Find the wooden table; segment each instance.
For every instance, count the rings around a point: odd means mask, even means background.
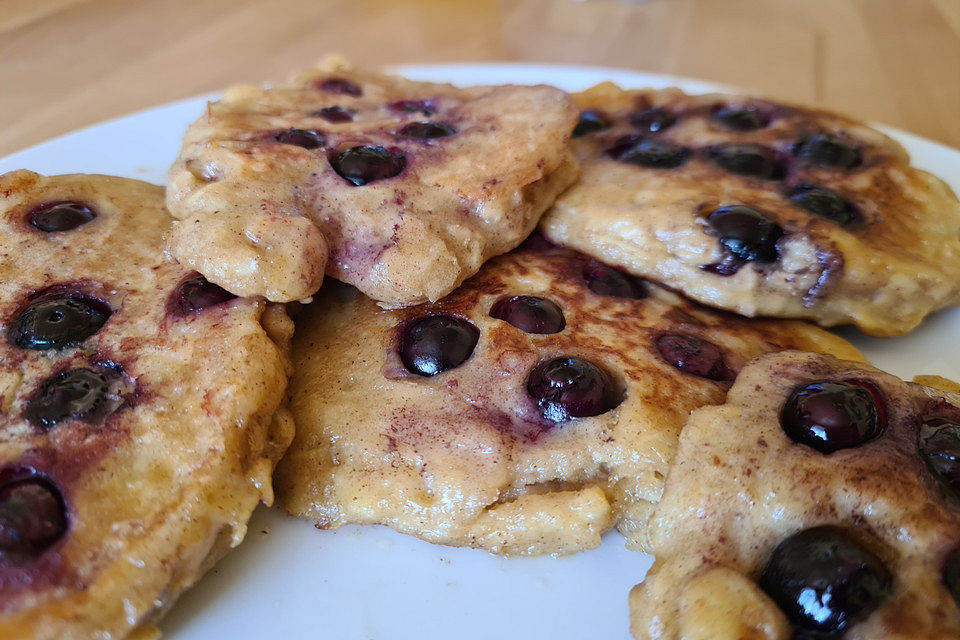
[[[0,0],[0,156],[65,132],[138,109],[243,82],[280,78],[333,50],[362,63],[377,65],[406,62],[529,61],[606,65],[677,74],[730,83],[775,98],[834,108],[867,120],[887,123],[960,148],[960,1],[949,0],[431,0]]]

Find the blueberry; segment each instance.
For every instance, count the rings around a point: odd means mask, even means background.
[[[212,307],[236,298],[236,296],[215,284],[210,282],[203,275],[197,274],[186,279],[172,292],[168,301],[168,308],[171,313],[182,316],[194,314],[206,308]]]
[[[759,145],[749,144],[732,144],[714,148],[707,153],[715,164],[727,171],[739,175],[764,179],[779,179],[785,173],[777,160],[775,151]]]
[[[435,139],[453,135],[458,131],[451,125],[444,122],[423,121],[410,123],[401,128],[397,133],[403,137],[419,139]]]
[[[323,146],[325,142],[324,138],[316,131],[292,128],[285,131],[278,132],[274,135],[274,139],[278,142],[289,145],[298,146],[307,149],[314,149]]]
[[[793,152],[796,156],[807,160],[815,164],[833,168],[850,169],[860,164],[862,160],[860,151],[830,134],[816,134],[803,137],[793,147]]]
[[[755,110],[750,108],[726,105],[722,105],[715,108],[712,112],[712,117],[720,124],[727,129],[737,131],[749,131],[761,129],[768,125],[770,121]]]
[[[657,338],[656,346],[662,358],[671,365],[684,372],[712,380],[723,381],[730,378],[722,351],[717,345],[694,336],[683,334],[664,334]]]
[[[960,606],[960,547],[957,547],[947,555],[943,567],[942,581],[959,608]]]
[[[48,232],[58,232],[72,230],[94,219],[97,215],[95,211],[88,206],[77,202],[52,202],[42,204],[30,210],[27,217],[30,224],[41,231]]]
[[[767,263],[775,261],[778,257],[777,242],[784,233],[782,228],[759,211],[750,207],[739,205],[721,207],[713,211],[707,218],[708,223],[720,237],[720,244],[730,254],[741,261],[753,261]]]
[[[622,162],[647,168],[668,169],[676,168],[684,164],[690,156],[690,150],[664,141],[644,139],[633,136],[625,136],[606,152],[612,157]]]
[[[675,124],[677,120],[676,116],[663,108],[655,107],[654,108],[640,109],[630,114],[629,119],[632,125],[643,132],[648,133],[656,133],[668,128]]]
[[[30,423],[44,430],[49,429],[68,419],[90,420],[106,397],[109,385],[106,373],[84,368],[77,368],[48,378],[41,386],[26,408],[25,414]]]
[[[858,221],[858,213],[854,205],[833,190],[808,184],[802,184],[791,191],[788,198],[798,206],[816,215],[842,226],[848,226]]]
[[[578,122],[572,133],[572,137],[577,138],[598,131],[604,130],[609,128],[610,124],[604,115],[599,110],[586,110],[580,113]]]
[[[884,428],[874,391],[860,384],[822,380],[799,386],[793,390],[781,410],[780,421],[784,431],[794,441],[811,447],[824,454],[829,454],[840,449],[855,447],[879,436]]]
[[[390,149],[380,146],[355,146],[342,151],[331,159],[331,165],[340,176],[355,186],[362,186],[374,181],[391,178],[401,173],[406,165],[406,156],[398,149]]]
[[[479,339],[479,331],[470,323],[464,320],[442,315],[432,315],[420,319],[407,325],[402,333],[400,343],[400,353],[401,359],[406,368],[413,373],[424,376],[432,376],[457,367],[464,363],[471,355]]]
[[[435,99],[422,99],[418,100],[410,99],[394,101],[388,104],[387,108],[396,113],[421,113],[427,116],[434,114],[438,107]]]
[[[954,499],[960,500],[960,424],[941,419],[932,419],[923,423],[919,437],[919,447],[920,453],[928,468],[950,493]]]
[[[515,327],[528,333],[543,334],[551,334],[561,332],[566,326],[564,314],[559,306],[551,300],[534,296],[515,296],[500,299],[495,303],[490,312],[491,317],[503,320]]]
[[[623,401],[624,395],[608,372],[602,368],[586,360],[572,357],[558,357],[538,364],[529,374],[527,385],[528,394],[536,401],[542,415],[548,420],[555,422],[562,422],[573,418],[599,415],[613,409]]]
[[[67,527],[67,518],[65,506],[61,493],[51,481],[35,473],[28,471],[2,475],[13,475],[8,479],[0,482],[0,560],[19,559],[38,556],[53,546],[65,534]]]
[[[584,267],[583,275],[589,289],[597,295],[612,297],[632,299],[641,299],[647,296],[645,284],[640,280],[592,259]]]
[[[779,606],[800,632],[819,634],[819,637],[835,637],[879,607],[892,594],[892,575],[878,556],[838,528],[823,526],[801,531],[782,541],[772,553],[760,576],[759,585]]]
[[[317,85],[320,90],[330,93],[340,94],[344,94],[352,96],[361,96],[363,92],[359,86],[345,79],[339,78],[333,78],[322,81]]]
[[[329,106],[313,112],[312,116],[321,118],[332,123],[342,123],[353,121],[354,111],[338,106]]]
[[[42,295],[31,301],[17,313],[10,326],[8,334],[8,342],[20,348],[38,350],[60,349],[65,347],[78,345],[99,331],[108,320],[112,312],[109,306],[101,300],[74,292],[55,292]]]

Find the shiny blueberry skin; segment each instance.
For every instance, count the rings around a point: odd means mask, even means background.
[[[793,146],[793,155],[820,166],[836,169],[851,169],[860,164],[863,160],[858,149],[849,145],[838,138],[827,133],[820,133],[804,137]]]
[[[842,226],[849,226],[859,221],[859,216],[856,207],[833,190],[808,184],[802,184],[791,191],[788,198],[798,206],[816,215]]]
[[[793,154],[814,164],[830,168],[848,169],[858,166],[862,161],[861,152],[838,138],[829,134],[814,134],[803,138],[793,146]]]
[[[778,605],[800,632],[819,634],[821,638],[838,637],[850,626],[867,616],[884,602],[892,593],[892,577],[880,557],[836,527],[823,526],[804,530],[782,541],[772,553],[760,577],[759,585]]]
[[[107,374],[86,368],[77,368],[48,378],[28,404],[25,413],[30,423],[42,429],[47,430],[68,419],[89,420],[106,397],[109,384]]]
[[[960,606],[960,547],[958,547],[947,555],[943,567],[942,579],[943,583],[953,598],[959,608]]]
[[[65,347],[78,345],[99,331],[108,320],[112,312],[108,304],[101,300],[74,292],[57,292],[42,295],[30,302],[18,312],[10,326],[8,334],[8,343],[23,349],[39,350],[60,349]]]
[[[289,145],[301,147],[305,149],[314,149],[323,146],[325,142],[324,138],[316,131],[292,128],[285,131],[278,132],[274,135],[274,139],[278,142]]]
[[[423,376],[433,376],[461,365],[470,357],[478,341],[480,335],[478,329],[465,320],[443,315],[435,315],[422,318],[407,325],[402,332],[400,342],[400,356],[405,367],[412,373]]]
[[[74,202],[52,202],[39,205],[30,210],[27,216],[29,223],[34,227],[47,233],[67,231],[72,230],[94,219],[97,215],[95,211],[85,204]]]
[[[380,146],[354,146],[343,151],[331,158],[331,165],[340,176],[355,186],[362,186],[374,181],[392,178],[400,174],[406,166],[406,156],[398,149],[390,149]]]
[[[436,101],[432,99],[412,100],[399,100],[387,104],[388,109],[396,113],[421,113],[428,116],[436,112],[438,108]]]
[[[168,310],[175,315],[185,316],[197,313],[206,308],[215,306],[236,298],[236,296],[215,284],[210,282],[203,275],[197,274],[186,279],[171,293],[168,303]]]
[[[580,113],[578,122],[573,131],[572,137],[577,138],[598,131],[604,130],[609,128],[610,124],[602,112],[595,110],[586,110]]]
[[[630,114],[629,119],[633,126],[643,132],[648,133],[656,133],[666,129],[674,125],[677,121],[677,117],[665,109],[658,107],[637,110]]]
[[[708,223],[720,237],[720,244],[726,251],[739,260],[766,263],[774,262],[778,257],[777,242],[784,233],[782,228],[756,209],[740,205],[733,205],[717,208],[707,218]]]
[[[319,89],[328,93],[343,94],[353,96],[361,96],[363,92],[359,86],[345,79],[339,78],[333,78],[322,81],[317,85]]]
[[[767,126],[769,120],[753,109],[727,105],[723,105],[714,109],[711,116],[726,129],[737,131],[749,131],[761,129]]]
[[[724,381],[730,378],[722,350],[717,345],[697,337],[685,334],[665,334],[658,337],[655,344],[661,356],[665,361],[683,372],[716,381]]]
[[[640,299],[646,297],[647,293],[645,284],[640,280],[592,259],[584,268],[583,275],[589,289],[594,293],[602,296],[632,299]]]
[[[822,380],[799,386],[792,391],[781,411],[780,422],[785,433],[795,442],[809,446],[824,454],[829,454],[841,449],[856,447],[879,436],[885,427],[874,393],[863,385],[836,381]]]
[[[315,111],[312,116],[321,118],[332,123],[344,123],[353,121],[354,111],[338,106],[330,106]]]
[[[0,560],[20,560],[38,557],[62,538],[67,529],[67,518],[65,506],[61,493],[51,481],[35,473],[29,472],[15,472],[11,474],[0,473],[0,477],[7,475],[13,476],[0,482]]]
[[[544,418],[553,422],[563,422],[573,418],[599,415],[613,409],[623,401],[624,394],[610,374],[599,366],[583,359],[572,357],[560,357],[539,363],[530,373],[527,382],[527,393],[535,400]]]
[[[551,334],[560,332],[565,328],[566,324],[562,309],[554,302],[545,298],[534,296],[515,296],[500,299],[495,303],[490,312],[491,317],[506,321],[513,326],[527,333],[542,334]]]
[[[960,424],[941,419],[933,419],[925,422],[920,430],[919,445],[920,453],[928,468],[950,493],[955,500],[960,500]]]
[[[679,167],[687,161],[691,154],[689,149],[659,140],[638,138],[634,136],[625,136],[606,152],[618,161],[647,168],[666,169],[671,169]]]
[[[729,172],[738,175],[763,179],[779,179],[783,174],[783,170],[776,158],[776,154],[773,150],[759,145],[747,144],[732,144],[714,148],[709,152],[709,156],[715,164]]]
[[[458,131],[451,125],[445,122],[424,121],[410,123],[401,128],[397,133],[402,137],[418,139],[435,139],[454,135]]]

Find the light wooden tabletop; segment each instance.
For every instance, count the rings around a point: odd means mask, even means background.
[[[364,64],[379,65],[410,62],[525,61],[604,65],[676,74],[733,84],[769,97],[836,109],[862,119],[890,124],[960,148],[960,2],[953,0],[439,0],[0,0],[0,156],[71,130],[138,109],[243,82],[281,78],[334,50]]]

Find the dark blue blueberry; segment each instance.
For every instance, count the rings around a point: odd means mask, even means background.
[[[40,555],[61,539],[67,529],[67,518],[65,506],[61,493],[51,481],[32,472],[0,473],[0,479],[6,474],[13,477],[0,481],[0,560],[15,561],[32,558]]]
[[[471,355],[479,339],[479,332],[471,323],[460,319],[442,315],[434,315],[422,318],[407,325],[403,330],[400,341],[400,354],[402,362],[410,372],[423,376],[432,376],[457,367],[464,363]]]
[[[724,381],[730,378],[722,351],[717,345],[694,336],[685,334],[664,334],[657,338],[656,346],[663,359],[670,364],[680,370],[690,374],[717,381]]]
[[[324,139],[317,131],[292,128],[284,131],[278,132],[274,135],[274,139],[278,142],[289,145],[298,146],[307,149],[312,149],[320,147],[326,143]]]
[[[712,112],[712,117],[720,124],[724,127],[730,130],[741,131],[749,131],[761,129],[765,127],[769,124],[769,119],[754,109],[740,106],[723,105],[715,108]]]
[[[928,468],[942,484],[955,500],[960,499],[960,424],[940,419],[933,419],[925,422],[921,428],[919,442],[920,453]]]
[[[712,149],[707,153],[715,164],[729,172],[739,175],[764,179],[780,179],[785,172],[778,161],[774,150],[759,145],[749,144],[731,144]]]
[[[36,228],[45,232],[58,232],[72,230],[94,219],[97,215],[95,211],[85,204],[74,202],[52,202],[42,204],[32,209],[27,216],[29,223]]]
[[[836,527],[823,526],[804,530],[782,541],[772,553],[760,576],[759,585],[777,604],[800,633],[816,634],[818,638],[836,637],[880,606],[892,594],[892,577],[880,557]]]
[[[848,169],[858,166],[862,161],[861,153],[858,149],[829,134],[815,134],[804,137],[793,146],[793,152],[797,157],[805,159],[815,164],[832,168]]]
[[[802,385],[793,390],[781,410],[780,421],[784,432],[795,442],[809,446],[824,454],[828,454],[841,449],[856,447],[879,436],[884,428],[874,391],[860,384],[823,380]]]
[[[778,257],[777,242],[784,232],[781,227],[760,212],[750,207],[739,205],[720,207],[712,212],[707,219],[709,224],[719,236],[721,246],[730,254],[739,260],[769,263],[775,261]]]
[[[609,128],[610,124],[602,112],[595,110],[586,110],[580,113],[578,122],[572,133],[572,137],[577,138],[598,131],[604,130]]]
[[[323,119],[332,123],[339,123],[352,122],[355,111],[338,106],[330,106],[315,111],[312,115]]]
[[[849,226],[859,221],[858,211],[854,205],[834,191],[826,188],[808,184],[803,184],[790,191],[789,198],[792,202],[812,213],[842,226]]]
[[[612,297],[632,299],[641,299],[647,296],[645,284],[640,280],[595,260],[591,260],[584,267],[583,275],[589,289],[597,295]]]
[[[674,125],[677,120],[676,116],[664,109],[659,107],[640,109],[630,114],[629,119],[632,125],[644,133],[657,133]]]
[[[183,281],[171,294],[168,304],[168,308],[172,314],[183,316],[194,314],[206,308],[212,307],[236,298],[236,296],[217,285],[208,281],[204,276],[197,274]]]
[[[424,121],[410,123],[402,127],[397,133],[403,137],[419,139],[435,139],[454,135],[457,131],[453,126],[447,123],[443,122]]]
[[[438,108],[437,103],[435,99],[425,99],[415,100],[410,99],[406,100],[400,100],[392,102],[387,105],[388,109],[397,113],[421,113],[428,116],[434,114]]]
[[[108,320],[112,312],[109,306],[101,300],[75,292],[52,292],[38,297],[30,302],[18,312],[10,326],[8,334],[8,342],[20,348],[38,350],[60,349],[69,346],[77,346],[99,331]]]
[[[551,334],[561,332],[566,326],[564,314],[559,306],[549,299],[533,296],[515,296],[500,299],[495,303],[490,312],[491,317],[503,320],[515,327],[528,333],[543,334]]]
[[[563,422],[573,418],[599,415],[613,409],[623,401],[624,393],[618,386],[610,374],[598,365],[583,359],[572,357],[560,357],[539,363],[530,373],[527,382],[527,393],[536,401],[542,415],[548,420],[555,422]]]
[[[644,139],[634,135],[621,137],[607,152],[612,157],[622,162],[647,168],[668,169],[676,168],[684,164],[690,156],[690,150],[661,140]]]
[[[361,96],[363,92],[359,86],[345,79],[339,78],[333,78],[319,82],[317,86],[320,90],[330,93],[339,94],[343,94],[353,96]]]
[[[333,168],[340,176],[355,186],[362,186],[375,181],[394,177],[402,172],[406,165],[406,156],[398,149],[390,149],[380,146],[354,146],[343,151],[333,157],[330,161]]]
[[[109,382],[106,373],[84,368],[77,368],[48,378],[40,387],[37,393],[30,401],[25,412],[28,421],[35,426],[47,430],[68,419],[90,420],[106,398]]]

